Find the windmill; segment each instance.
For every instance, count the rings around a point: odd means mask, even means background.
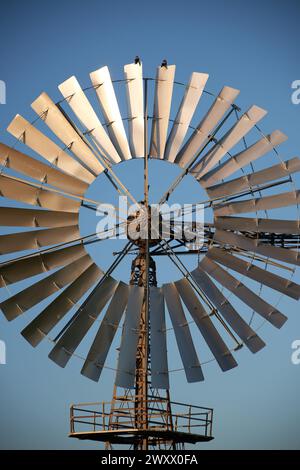
[[[171,402],[167,351],[165,306],[168,311],[187,381],[198,382],[205,378],[191,332],[189,314],[222,371],[229,371],[238,365],[235,356],[243,345],[255,354],[266,345],[250,322],[246,321],[233,305],[223,288],[275,328],[281,328],[288,318],[248,286],[250,281],[297,300],[300,296],[300,286],[287,277],[276,274],[273,270],[290,271],[300,263],[297,251],[300,230],[299,219],[269,218],[268,211],[298,205],[300,197],[291,176],[300,170],[300,159],[281,160],[276,147],[288,138],[277,130],[265,136],[257,125],[267,111],[252,105],[244,114],[235,103],[239,91],[228,86],[223,87],[197,125],[192,128],[191,123],[201,97],[206,93],[207,74],[193,72],[187,85],[175,81],[175,66],[164,61],[157,69],[156,78],[144,78],[140,58],[125,66],[122,82],[126,89],[128,116],[128,139],[108,67],[103,67],[90,74],[92,85],[83,89],[74,76],[58,86],[63,98],[56,103],[44,92],[31,105],[38,118],[32,123],[17,114],[8,127],[9,133],[40,156],[35,158],[4,144],[0,146],[0,193],[2,197],[30,207],[4,206],[0,208],[0,225],[28,229],[0,236],[0,251],[6,258],[0,265],[0,288],[39,275],[39,280],[5,299],[0,306],[6,318],[11,321],[54,294],[55,298],[22,330],[22,335],[34,348],[62,322],[62,327],[56,336],[49,358],[61,367],[66,366],[89,331],[102,315],[99,327],[84,359],[81,374],[95,381],[99,380],[117,330],[122,329],[112,402],[94,408],[92,404],[71,406],[71,437],[105,442],[107,448],[115,444],[125,444],[137,449],[178,447],[212,439],[212,409]],[[180,174],[160,198],[159,208],[166,202],[187,175],[192,175],[206,192],[207,200],[203,203],[212,210],[212,220],[205,221],[203,243],[199,249],[183,236],[179,240],[176,235],[176,217],[172,221],[172,233],[167,239],[163,231],[153,237],[151,231],[151,205],[149,201],[149,158],[167,161],[180,167]],[[86,191],[99,175],[104,175],[118,192],[137,204],[137,212],[121,221],[117,229],[127,230],[130,222],[143,227],[147,235],[137,241],[128,235],[125,245],[104,273],[87,252],[86,245],[99,242],[98,233],[80,236],[78,210],[95,210],[99,202],[86,197]],[[117,165],[133,158],[144,158],[144,200],[138,202],[114,171]],[[180,280],[159,286],[155,260],[156,255],[170,259],[183,276]],[[136,252],[128,283],[114,279],[113,272],[126,256]],[[175,120],[170,119],[174,85],[186,87]],[[88,90],[96,93],[104,120],[103,124],[87,96]],[[277,162],[255,172],[254,161],[263,161],[270,152]],[[188,270],[181,257],[185,255],[194,255],[198,261],[194,270]],[[249,147],[245,140],[251,130],[261,135]],[[38,129],[37,122],[41,121],[55,136],[54,140]],[[149,105],[149,87],[152,83],[154,87],[153,113]],[[198,226],[191,223],[188,230],[197,237]],[[287,184],[293,187],[288,191],[282,190]],[[242,141],[244,148],[234,151]],[[72,111],[78,122],[70,117]]]

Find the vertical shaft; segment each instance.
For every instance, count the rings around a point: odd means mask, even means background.
[[[149,79],[145,78],[144,85],[144,202],[146,210],[147,218],[146,236],[145,245],[146,272],[145,281],[145,309],[146,323],[148,326],[149,318],[149,240],[150,232],[149,228],[150,223],[149,190],[149,170],[148,165],[149,161],[148,148],[148,80]]]
[[[146,315],[147,309],[146,295],[145,294],[141,312],[139,331],[139,336],[137,348],[136,361],[135,390],[135,427],[140,430],[145,432],[143,438],[135,444],[135,449],[147,450],[149,445],[147,436],[148,424],[149,386],[150,388],[149,371],[149,344],[150,340],[149,335],[149,326]],[[140,248],[140,253],[132,263],[132,269],[130,285],[138,285],[146,290],[146,260],[145,243]],[[148,277],[149,285],[156,286],[156,269],[154,260],[149,256]]]
[[[136,364],[135,391],[135,425],[137,429],[141,429],[143,431],[147,431],[148,427],[148,328],[146,312],[146,303],[144,298],[141,314],[140,325],[140,331],[138,345],[137,349]],[[135,444],[135,449],[146,450],[148,449],[148,439],[145,434],[143,439]]]
[[[142,281],[144,289],[144,300],[141,315],[139,344],[137,354],[136,383],[136,399],[138,403],[138,409],[141,406],[142,423],[140,423],[142,429],[148,430],[148,366],[149,352],[148,348],[149,322],[149,226],[147,225],[145,233],[146,237],[144,245],[140,249],[140,253],[144,259],[144,269],[142,269]],[[145,77],[144,84],[144,202],[147,218],[146,223],[149,224],[149,192],[148,157],[148,81]],[[144,450],[148,450],[148,439],[146,436],[140,444],[140,448]],[[137,413],[136,417],[138,418],[139,411],[137,408]]]

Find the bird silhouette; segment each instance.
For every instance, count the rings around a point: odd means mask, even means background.
[[[168,64],[166,59],[164,59],[161,64],[161,68],[162,67],[168,68]]]
[[[141,65],[141,61],[139,56],[136,56],[135,58],[135,62],[134,60],[135,64],[137,64]]]

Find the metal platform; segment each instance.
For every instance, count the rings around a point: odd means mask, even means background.
[[[148,439],[150,445],[154,447],[164,444],[184,443],[195,444],[199,442],[207,442],[213,439],[212,432],[213,409],[176,402],[170,402],[172,411],[161,409],[161,400],[153,399],[147,404],[150,412],[147,430],[135,427],[134,404],[129,398],[126,401],[121,401],[121,405],[112,411],[112,402],[92,403],[84,403],[70,406],[70,430],[69,437],[84,440],[88,440],[113,444],[134,445],[142,439]]]
[[[80,432],[69,433],[69,437],[76,438],[83,440],[89,440],[101,442],[109,442],[113,444],[125,444],[130,445],[135,443],[141,439],[148,437],[151,442],[152,440],[152,445],[155,445],[155,441],[162,441],[172,443],[172,442],[196,444],[198,442],[207,442],[213,439],[214,437],[184,432],[160,430],[150,430],[141,432],[139,429],[128,429],[126,430],[96,431]]]

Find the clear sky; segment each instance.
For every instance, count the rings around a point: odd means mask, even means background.
[[[254,103],[269,111],[261,127],[266,133],[279,128],[289,135],[289,140],[282,148],[283,159],[299,155],[300,106],[291,103],[291,83],[300,78],[299,59],[299,26],[300,4],[298,0],[253,0],[249,2],[240,0],[132,1],[72,0],[23,2],[12,0],[1,5],[0,50],[0,78],[7,84],[7,105],[0,105],[1,141],[12,145],[13,139],[4,131],[14,115],[19,113],[30,119],[35,117],[29,105],[43,90],[47,91],[56,101],[60,97],[56,86],[74,73],[85,87],[89,85],[89,73],[104,65],[109,66],[113,79],[123,78],[123,64],[131,62],[137,53],[142,58],[145,76],[153,77],[157,66],[163,58],[177,65],[176,80],[186,83],[192,71],[210,73],[207,90],[217,93],[224,84],[241,89],[238,104],[244,109]],[[204,366],[205,383],[187,385],[183,372],[171,374],[172,397],[176,400],[215,408],[215,440],[200,448],[217,449],[239,449],[264,448],[300,449],[300,410],[299,403],[300,367],[291,363],[291,342],[300,338],[299,304],[289,299],[281,299],[280,309],[290,317],[281,332],[264,324],[261,333],[268,346],[255,356],[243,349],[237,356],[239,367],[223,375],[214,362]],[[1,394],[0,407],[0,447],[13,449],[96,448],[95,444],[77,442],[67,438],[69,403],[110,400],[114,376],[113,371],[105,370],[98,385],[79,375],[81,364],[75,357],[64,371],[48,360],[49,345],[46,341],[36,350],[32,349],[18,333],[39,310],[33,309],[25,316],[10,324],[0,316],[0,338],[7,343],[7,365],[0,365]],[[137,165],[132,171],[120,168],[120,174],[128,184],[132,184],[139,169]],[[152,170],[159,190],[164,179],[173,177],[172,170],[159,175],[153,165]],[[195,189],[190,181],[191,202],[195,201]],[[179,359],[174,352],[171,366],[178,366]],[[162,268],[162,280],[168,279],[168,268]],[[90,191],[104,191],[102,184]],[[108,257],[103,253],[104,266],[108,264]],[[112,354],[108,363],[113,364],[116,354]],[[7,292],[0,292],[1,299],[7,298]],[[170,341],[170,351],[176,350]]]

